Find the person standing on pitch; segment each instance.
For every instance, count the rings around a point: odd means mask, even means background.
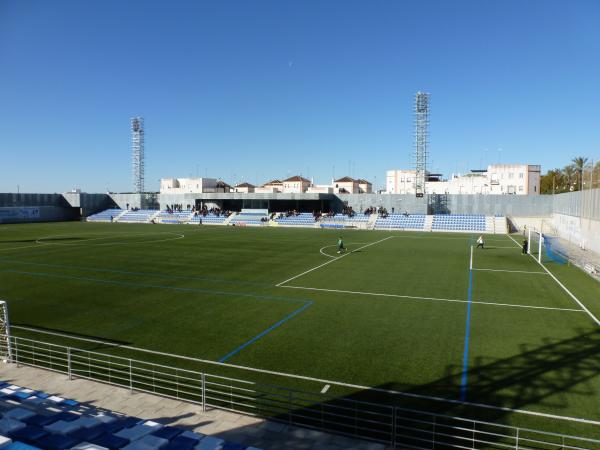
[[[483,250],[484,246],[484,242],[483,235],[480,235],[477,240],[477,248],[480,248],[480,246]]]
[[[527,254],[528,248],[528,242],[527,238],[525,238],[523,239],[522,248],[522,254]]]
[[[343,250],[344,253],[346,250],[346,249],[344,245],[343,238],[340,236],[338,240],[338,252],[336,253],[340,254]]]

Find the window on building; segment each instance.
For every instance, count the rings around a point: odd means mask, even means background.
[[[512,172],[511,172],[508,174],[508,178],[511,179],[514,177],[514,173]]]
[[[524,178],[524,173],[519,173],[519,178],[522,179]]]
[[[519,186],[519,191],[522,192],[523,190],[523,186]]]

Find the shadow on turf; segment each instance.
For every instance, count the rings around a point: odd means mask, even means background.
[[[41,334],[44,335],[45,333],[42,332],[55,333],[67,339],[71,338],[76,339],[86,339],[98,341],[102,341],[105,343],[97,342],[87,342],[90,346],[85,346],[85,350],[95,351],[108,348],[113,348],[123,346],[130,346],[134,345],[130,342],[112,339],[104,337],[65,331],[64,329],[57,329],[39,326],[26,323],[12,323],[12,326],[20,326],[28,328],[27,333]],[[84,341],[77,340],[77,346],[81,347]],[[39,333],[35,331],[39,329]]]
[[[395,406],[404,410],[396,410],[397,425],[404,436],[400,442],[422,448],[430,448],[430,442],[423,442],[431,438],[432,415],[405,411],[409,410],[434,413],[439,428],[446,419],[440,416],[458,417],[500,424],[507,424],[544,431],[600,439],[600,430],[598,426],[555,419],[532,416],[508,410],[529,410],[599,420],[598,413],[592,399],[600,394],[590,381],[600,376],[600,331],[581,330],[578,336],[563,340],[546,338],[538,345],[522,345],[518,355],[505,358],[479,357],[467,372],[468,386],[466,404],[429,400],[413,396],[437,396],[455,400],[460,396],[461,366],[447,366],[447,375],[430,383],[409,387],[388,383],[376,387],[381,390],[402,390],[407,396],[370,391],[360,391],[345,396],[329,397],[323,402],[300,400],[291,404],[306,402],[287,411],[283,403],[278,406],[286,411],[266,417],[274,421],[347,434],[360,438],[376,438],[382,436],[391,429],[374,421],[392,421],[391,417],[379,416],[376,412],[391,411],[357,403],[366,402],[373,404]],[[448,428],[446,441],[461,444],[456,435],[465,431]],[[586,411],[579,409],[574,397],[590,400]],[[500,445],[507,441],[497,436],[489,435],[485,437],[490,443]],[[455,428],[468,427],[466,423],[454,424]],[[408,424],[421,430],[417,431],[405,428]],[[497,408],[482,407],[475,404],[493,405]],[[437,448],[445,448],[438,442]],[[235,430],[234,435],[244,430]]]

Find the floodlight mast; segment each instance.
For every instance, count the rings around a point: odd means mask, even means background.
[[[414,108],[415,118],[414,152],[415,172],[415,179],[414,184],[416,197],[423,197],[426,191],[426,170],[428,150],[429,107],[429,98],[430,94],[418,91],[415,95],[415,104]]]
[[[13,362],[12,353],[12,343],[10,337],[10,326],[8,313],[8,309],[6,301],[0,300],[0,354],[1,352],[0,358],[5,362]]]
[[[135,193],[140,193],[144,192],[144,121],[143,117],[132,117],[130,120],[131,124],[132,142],[132,172],[133,188]]]

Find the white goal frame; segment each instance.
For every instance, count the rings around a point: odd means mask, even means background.
[[[532,234],[536,235],[537,234],[539,238],[538,245],[538,251],[537,260],[541,265],[542,259],[542,246],[544,238],[544,237],[543,233],[538,231],[534,229],[528,228],[528,247],[527,252],[535,258],[531,251],[532,246],[531,243]]]

